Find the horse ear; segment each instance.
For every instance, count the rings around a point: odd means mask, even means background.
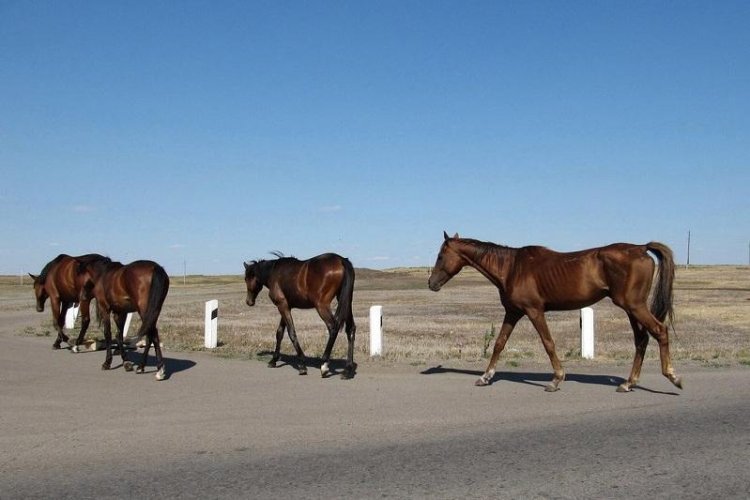
[[[447,240],[449,239],[449,237],[446,231],[444,231],[444,239]]]
[[[37,281],[38,277],[30,273],[27,274],[35,281]]]
[[[250,267],[247,262],[244,262],[243,260],[243,264],[246,270]]]
[[[453,237],[453,239],[459,239],[459,234],[457,233],[455,233]]]

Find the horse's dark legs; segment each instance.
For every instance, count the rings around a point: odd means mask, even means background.
[[[495,369],[500,355],[504,348],[507,341],[519,319],[522,317],[522,313],[512,312],[508,311],[505,315],[501,328],[495,343],[490,361],[485,372],[475,383],[476,386],[485,386],[490,384],[495,373]]]
[[[90,301],[86,300],[81,300],[79,303],[79,313],[81,317],[81,329],[77,338],[74,345],[82,345],[85,335],[90,323]]]
[[[330,374],[329,361],[331,352],[337,338],[340,329],[337,325],[333,315],[328,307],[324,306],[321,306],[316,308],[319,315],[326,325],[329,337],[322,357],[321,372],[321,377],[326,377]]]
[[[144,350],[141,357],[141,361],[136,369],[136,373],[141,374],[139,373],[144,373],[149,351],[153,340],[149,331],[145,336],[145,341]]]
[[[123,338],[124,326],[127,315],[127,313],[114,313],[116,328],[117,326],[117,343],[118,349],[122,359],[123,364],[123,368],[128,372],[133,370],[133,363],[127,360],[126,354],[126,350],[124,344]]]
[[[617,392],[629,392],[637,383],[639,378],[646,349],[649,341],[649,334],[637,320],[632,313],[628,313],[629,320],[634,333],[635,355],[631,373],[627,381],[618,386]]]
[[[166,379],[167,375],[161,349],[161,345],[158,330],[155,326],[152,331],[152,341],[154,345],[155,352],[157,360],[157,372],[155,376],[156,380],[159,381]]]
[[[112,342],[110,313],[103,314],[100,310],[99,316],[103,318],[102,323],[104,338],[105,361],[102,366],[102,370],[109,370],[111,366],[112,358],[111,346]]]
[[[288,309],[283,310],[280,308],[283,320],[285,321],[287,328],[286,328],[291,341],[298,355],[298,370],[300,375],[307,375],[307,369],[305,365],[305,356],[297,338],[296,332],[290,310]]]
[[[346,332],[348,341],[347,364],[344,371],[341,376],[342,379],[349,379],[353,378],[356,371],[356,365],[353,360],[356,328],[351,310],[346,322]]]
[[[674,373],[669,348],[669,339],[667,326],[658,321],[645,305],[633,309],[632,313],[640,324],[656,339],[659,345],[661,365],[663,375],[669,379],[676,387],[682,389],[682,380]]]
[[[544,310],[534,310],[527,311],[527,315],[540,336],[545,349],[551,362],[554,372],[553,381],[544,389],[548,392],[553,392],[559,390],[559,384],[565,379],[565,372],[557,356],[555,348],[555,344],[552,338],[544,315]]]
[[[275,368],[278,360],[280,356],[280,348],[286,326],[284,318],[282,317],[276,332],[276,343],[274,353],[272,359],[268,362],[268,367]]]
[[[52,347],[54,349],[61,349],[61,342],[68,342],[69,340],[68,336],[64,333],[63,329],[65,321],[66,314],[70,304],[60,300],[50,295],[50,306],[53,316],[53,322],[57,332],[57,337]]]

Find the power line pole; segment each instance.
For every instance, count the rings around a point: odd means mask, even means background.
[[[689,229],[688,233],[687,246],[687,254],[686,269],[688,269],[690,264],[690,250],[691,236],[691,232]]]

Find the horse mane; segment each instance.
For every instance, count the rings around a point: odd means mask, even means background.
[[[60,254],[45,265],[38,277],[38,281],[41,283],[44,283],[49,272],[53,266],[60,262],[64,258],[69,256],[66,254]]]
[[[266,283],[276,263],[282,260],[299,260],[292,256],[286,256],[283,252],[277,251],[271,251],[270,254],[277,258],[269,260],[265,259],[252,260],[246,263],[248,270],[246,270],[246,277],[249,268],[253,268],[253,271],[256,276],[262,283]]]
[[[475,250],[474,259],[479,260],[488,255],[493,255],[499,257],[503,257],[517,249],[510,247],[496,244],[491,242],[487,242],[466,238],[461,238],[460,241],[469,244]]]
[[[97,261],[112,262],[110,258],[106,256],[103,256],[99,254],[91,253],[93,254],[88,254],[75,257],[75,259],[82,263],[87,264]]]

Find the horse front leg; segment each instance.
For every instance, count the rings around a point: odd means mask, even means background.
[[[54,326],[57,332],[57,337],[53,344],[52,348],[56,350],[61,348],[61,343],[70,341],[68,337],[63,330],[67,311],[70,306],[69,304],[54,297],[50,295],[50,307],[52,311]]]
[[[544,316],[544,310],[535,310],[527,311],[527,315],[538,333],[552,365],[554,373],[552,382],[544,390],[551,393],[559,390],[559,385],[565,378],[565,372],[556,353],[555,344],[552,338]]]
[[[518,321],[523,315],[515,311],[510,312],[506,312],[501,328],[495,343],[490,361],[484,373],[475,383],[476,386],[485,386],[490,384],[496,372],[496,367],[499,357],[505,346],[509,337]]]
[[[276,341],[274,353],[272,359],[269,361],[268,366],[270,368],[274,368],[277,366],[277,362],[280,356],[280,348],[286,326],[283,316],[280,321],[279,325],[276,331]]]
[[[297,338],[296,332],[290,310],[288,308],[279,308],[287,327],[287,331],[291,341],[297,353],[298,359],[298,371],[300,375],[307,375],[307,369],[305,365],[305,356]]]

